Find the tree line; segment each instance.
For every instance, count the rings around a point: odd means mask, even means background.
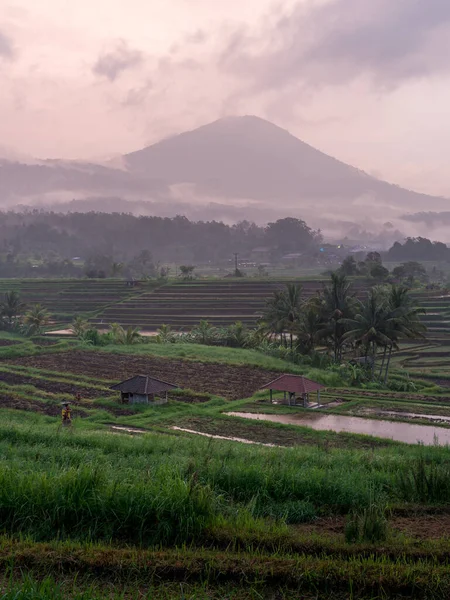
[[[341,273],[332,273],[330,280],[315,297],[305,299],[300,284],[288,284],[285,289],[277,290],[267,302],[262,322],[270,336],[280,339],[287,346],[303,354],[311,354],[319,346],[325,348],[337,364],[344,359],[359,359],[360,363],[370,367],[372,378],[378,377],[387,381],[392,353],[397,350],[402,339],[423,339],[426,329],[420,320],[420,315],[424,314],[424,310],[415,304],[407,287],[400,285],[376,285],[369,289],[363,299],[357,298],[347,277]]]
[[[267,247],[269,254],[274,260],[289,252],[306,252],[316,250],[321,241],[320,233],[311,229],[303,220],[291,218],[280,219],[263,227],[247,221],[229,225],[218,221],[194,222],[182,216],[171,218],[136,216],[128,214],[91,212],[62,214],[35,210],[26,212],[0,212],[0,276],[34,276],[38,275],[73,276],[80,273],[80,265],[73,259],[80,259],[80,263],[92,272],[102,272],[107,278],[127,269],[138,274],[144,272],[150,275],[158,268],[158,263],[167,262],[184,265],[209,263],[214,264],[229,260],[235,252],[247,257],[256,247]]]

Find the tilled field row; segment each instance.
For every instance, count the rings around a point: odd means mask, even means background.
[[[258,389],[281,374],[275,371],[267,371],[258,367],[229,365],[149,357],[92,352],[71,351],[58,354],[51,354],[11,359],[5,363],[68,373],[91,375],[96,379],[124,380],[139,374],[144,374],[173,383],[179,387],[220,396],[233,400],[252,396]]]

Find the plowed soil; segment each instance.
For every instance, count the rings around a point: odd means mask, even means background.
[[[450,538],[450,515],[445,513],[443,514],[428,515],[394,516],[388,519],[389,527],[394,531],[419,540],[446,538]],[[319,535],[327,534],[336,535],[344,535],[346,522],[346,518],[341,516],[336,517],[320,518],[313,523],[295,526],[298,531],[312,533]]]
[[[231,399],[238,399],[252,396],[260,387],[281,374],[256,367],[206,363],[163,358],[76,351],[12,359],[4,362],[60,372],[91,376],[96,380],[103,379],[121,381],[139,374],[149,375],[197,392],[205,392]]]
[[[12,396],[1,394],[0,397],[0,408],[7,408],[31,412],[35,412],[51,416],[60,416],[61,412],[61,406],[29,399],[16,398]],[[73,407],[74,416],[81,417],[85,416],[87,414],[77,407]]]
[[[0,381],[10,385],[31,385],[40,390],[56,394],[67,394],[75,396],[79,392],[82,399],[91,399],[101,397],[106,397],[113,396],[112,392],[104,391],[93,388],[85,387],[75,384],[41,379],[16,373],[0,372]]]

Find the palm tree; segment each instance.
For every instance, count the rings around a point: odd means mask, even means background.
[[[211,325],[208,321],[203,320],[192,330],[191,334],[195,341],[199,342],[198,343],[207,345],[212,343],[216,337],[217,331],[215,327]]]
[[[296,332],[299,345],[304,352],[308,354],[314,351],[317,343],[324,334],[325,329],[325,325],[317,306],[312,302],[308,302],[305,306],[302,316],[296,328]]]
[[[283,339],[286,329],[289,333],[291,350],[293,346],[293,336],[296,325],[300,319],[303,304],[302,295],[302,288],[299,284],[289,283],[284,290],[276,290],[273,295],[266,303],[266,307],[263,315],[263,319],[271,333],[280,334]]]
[[[139,328],[136,327],[134,328],[130,326],[125,330],[122,329],[123,333],[119,339],[118,343],[125,345],[132,345],[137,343],[141,340],[141,336],[139,332]]]
[[[227,328],[226,335],[227,339],[233,347],[243,348],[246,344],[248,333],[247,329],[241,321],[237,321],[232,325]]]
[[[420,316],[426,313],[425,309],[415,305],[410,295],[409,289],[405,286],[392,285],[387,293],[387,299],[390,307],[389,324],[390,329],[389,336],[393,342],[389,347],[389,352],[386,365],[384,377],[384,382],[387,382],[392,350],[396,348],[400,339],[423,339],[426,332],[426,327],[420,320]],[[380,371],[380,377],[384,364],[384,355],[382,365]]]
[[[89,322],[81,316],[77,316],[74,320],[71,325],[71,329],[73,333],[76,337],[81,338],[85,332],[89,329]]]
[[[266,301],[266,305],[262,315],[261,324],[270,336],[275,335],[280,335],[282,339],[284,338],[285,324],[282,312],[282,308],[284,291],[280,290],[275,290],[271,298]]]
[[[279,307],[280,311],[280,315],[290,336],[290,348],[293,349],[293,336],[294,330],[300,319],[303,302],[302,297],[302,287],[298,284],[289,283],[281,297],[281,301]]]
[[[124,339],[126,334],[125,331],[122,326],[118,323],[113,323],[109,325],[110,329],[110,332],[109,332],[114,343],[118,344],[123,342],[122,340]]]
[[[29,326],[29,332],[32,334],[37,334],[41,332],[44,327],[48,324],[50,318],[50,314],[47,309],[40,304],[35,304],[25,313],[24,320],[25,324]]]
[[[25,304],[21,302],[19,293],[13,289],[12,291],[6,292],[4,296],[4,301],[0,305],[0,314],[2,318],[6,318],[10,327],[18,316],[22,314],[25,309]]]
[[[325,286],[320,294],[314,301],[321,314],[323,321],[327,324],[322,333],[322,337],[328,338],[332,347],[335,361],[341,361],[344,344],[352,338],[344,338],[346,331],[346,320],[351,319],[354,315],[356,303],[354,295],[351,292],[351,284],[345,275],[336,272],[331,274],[331,281],[329,285]]]
[[[390,335],[392,334],[391,313],[389,303],[384,296],[380,294],[376,288],[372,288],[368,293],[367,298],[365,302],[358,301],[356,315],[352,318],[345,318],[341,319],[341,325],[343,325],[348,329],[343,335],[344,341],[355,342],[364,346],[366,359],[371,350],[372,358],[372,377],[374,377],[376,357],[378,347],[390,347],[394,345],[395,341]]]
[[[162,324],[160,328],[157,330],[157,334],[156,339],[158,343],[170,343],[174,341],[175,341],[175,335],[170,325]]]

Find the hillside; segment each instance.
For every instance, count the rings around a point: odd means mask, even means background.
[[[422,206],[427,203],[442,204],[443,200],[406,190],[379,180],[359,170],[321,152],[268,121],[252,116],[225,118],[191,131],[167,139],[139,151],[126,155],[125,160],[130,172],[151,178],[158,178],[170,184],[193,183],[205,193],[232,198],[249,198],[261,201],[275,200],[289,204],[303,200],[340,198],[350,200],[367,194],[400,206]]]

